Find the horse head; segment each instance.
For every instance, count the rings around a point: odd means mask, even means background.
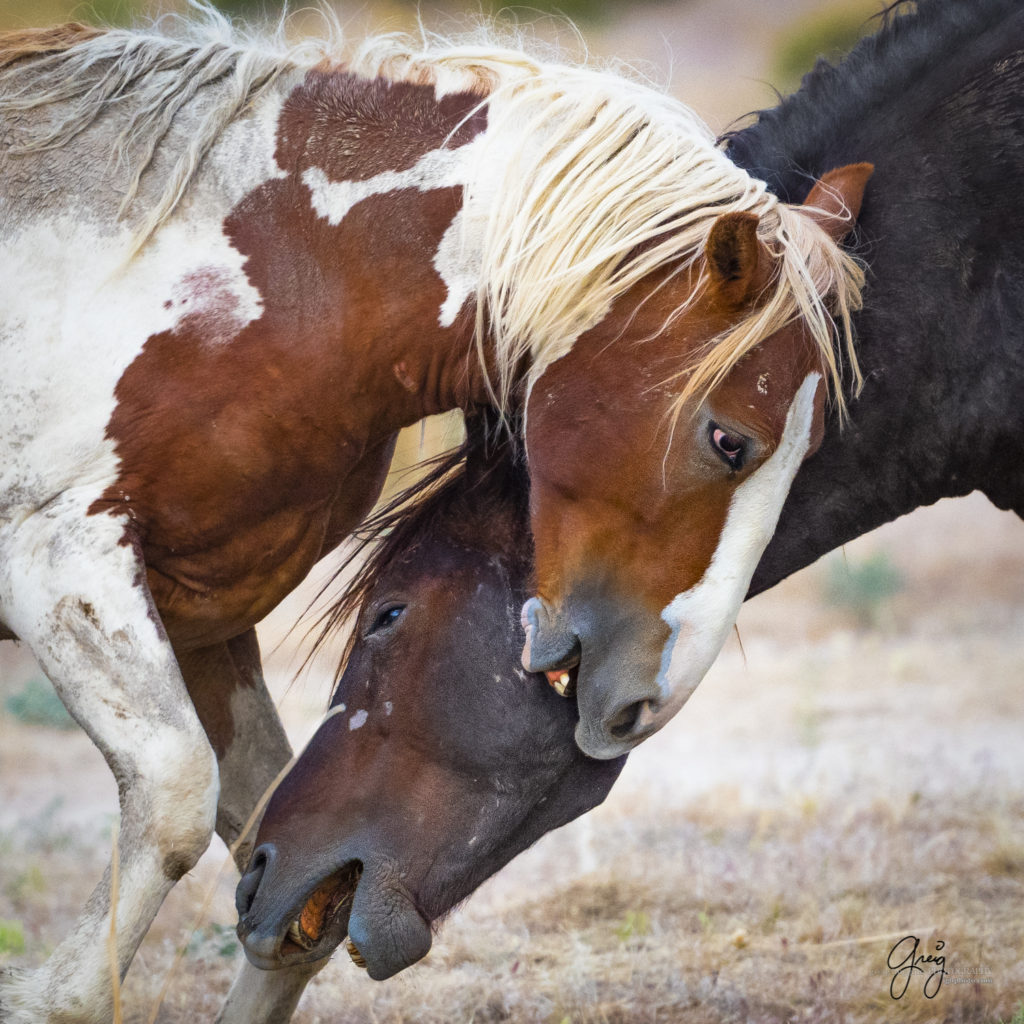
[[[520,669],[518,608],[526,595],[532,559],[524,471],[513,457],[488,457],[481,430],[472,429],[465,466],[396,528],[362,570],[354,592],[360,605],[344,668],[327,718],[269,802],[250,867],[238,886],[239,933],[250,961],[270,969],[328,957],[348,933],[352,952],[376,980],[388,977],[422,957],[431,945],[431,925],[493,873],[546,832],[582,814],[605,798],[623,763],[588,760],[574,745],[575,706],[557,696],[543,676]]]
[[[537,590],[522,608],[525,668],[576,683],[580,717],[576,742],[593,758],[617,757],[663,725],[685,702],[722,648],[800,464],[817,448],[823,434],[826,377],[836,377],[831,335],[814,337],[801,309],[792,306],[782,315],[772,307],[787,290],[779,278],[794,271],[762,237],[757,214],[738,211],[720,214],[711,226],[700,260],[648,276],[534,382],[526,407]],[[832,172],[814,186],[791,229],[820,233],[825,249],[845,237],[857,216],[871,165],[855,165]],[[640,342],[612,344],[627,330]]]

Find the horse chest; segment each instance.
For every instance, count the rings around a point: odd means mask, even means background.
[[[326,511],[307,513],[288,509],[260,522],[243,525],[220,544],[184,554],[153,544],[143,545],[149,587],[165,627],[174,644],[184,648],[205,646],[238,635],[259,621],[303,579],[320,554],[329,517]]]
[[[311,464],[288,485],[288,477],[297,467],[277,466],[273,472],[257,473],[251,464],[234,482],[219,478],[225,489],[216,488],[217,475],[193,476],[193,486],[178,490],[176,505],[156,493],[151,504],[144,487],[140,490],[134,515],[145,512],[143,551],[149,572],[150,588],[169,634],[178,646],[196,646],[235,636],[260,620],[304,579],[315,562],[347,536],[370,510],[384,483],[396,439],[393,434],[359,454],[339,452],[330,474],[317,473]]]

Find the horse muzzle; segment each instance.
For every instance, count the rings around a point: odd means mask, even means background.
[[[521,620],[525,633],[525,642],[522,657],[522,665],[528,672],[545,673],[553,684],[552,675],[570,670],[578,664],[580,659],[580,639],[569,624],[567,617],[554,610],[541,597],[533,597],[524,604],[521,613]]]
[[[623,601],[614,601],[599,594],[588,594],[587,599],[574,601],[572,595],[556,610],[537,596],[526,602],[521,612],[526,638],[522,662],[529,671],[546,673],[550,684],[562,695],[575,694],[580,712],[575,741],[583,753],[599,760],[613,759],[629,751],[672,717],[663,713],[664,694],[658,682],[669,629],[660,617]]]
[[[236,904],[239,914],[238,935],[248,959],[259,969],[272,970],[326,959],[348,937],[347,949],[354,964],[365,969],[373,980],[385,980],[423,957],[429,951],[432,939],[429,925],[417,911],[412,897],[397,881],[386,863],[371,864],[367,870],[359,857],[335,857],[336,869],[305,872],[298,882],[287,878],[274,844],[260,845],[236,891]]]

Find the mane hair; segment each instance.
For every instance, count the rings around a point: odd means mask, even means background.
[[[17,62],[50,54],[61,53],[73,46],[101,34],[103,30],[78,23],[71,22],[45,29],[12,30],[0,31],[0,71],[12,66]]]
[[[698,266],[713,224],[722,213],[745,210],[760,217],[759,237],[776,256],[778,276],[757,310],[709,346],[688,369],[678,405],[704,398],[752,348],[796,319],[806,320],[834,393],[842,407],[841,371],[829,302],[833,306],[855,385],[861,384],[850,328],[850,314],[859,308],[863,274],[862,266],[804,213],[785,204],[723,154],[709,130],[690,108],[644,85],[587,68],[541,67],[530,77],[505,84],[491,95],[489,140],[495,146],[519,124],[530,128],[513,158],[497,162],[504,169],[488,218],[477,304],[477,338],[482,350],[485,336],[497,346],[498,406],[504,409],[523,365],[528,363],[527,392],[547,367],[569,350],[577,337],[604,317],[614,301],[640,281],[664,267],[679,275]],[[700,297],[708,279],[702,271],[696,290],[669,318],[666,327]]]
[[[285,44],[283,22],[276,32],[245,37],[229,20],[206,3],[192,3],[197,15],[190,19],[167,17],[161,22],[175,34],[154,25],[148,29],[85,30],[74,36],[65,31],[70,26],[0,35],[0,118],[62,103],[69,105],[63,117],[11,151],[16,155],[63,147],[97,122],[114,102],[130,110],[129,120],[112,145],[114,156],[130,169],[129,184],[118,213],[124,217],[136,197],[142,177],[180,110],[201,92],[207,97],[216,85],[215,97],[184,151],[180,153],[157,201],[134,233],[133,255],[176,210],[205,157],[227,127],[262,97],[284,73],[312,66],[327,56],[334,39],[310,40],[293,47]],[[49,36],[67,36],[67,45],[47,46]]]
[[[746,210],[760,217],[759,235],[778,260],[774,284],[757,309],[711,345],[685,371],[678,405],[705,397],[752,347],[798,318],[806,321],[838,405],[843,408],[841,345],[857,388],[860,380],[849,321],[859,306],[864,274],[859,263],[806,217],[728,159],[694,111],[650,85],[607,70],[554,62],[488,41],[457,44],[425,32],[418,44],[399,35],[373,36],[342,63],[340,32],[329,16],[327,37],[288,46],[282,21],[274,33],[244,36],[210,6],[196,1],[197,17],[168,20],[178,36],[159,30],[108,30],[54,49],[24,38],[9,48],[0,78],[0,118],[63,101],[68,113],[21,147],[20,153],[65,145],[97,121],[112,102],[132,100],[127,124],[113,144],[114,153],[130,165],[130,180],[119,212],[124,215],[137,195],[140,180],[178,112],[201,91],[214,98],[185,150],[179,154],[162,193],[134,233],[135,253],[174,212],[210,149],[228,125],[266,94],[283,75],[325,62],[362,75],[476,91],[488,108],[488,129],[481,138],[480,176],[466,187],[463,245],[479,247],[481,259],[476,291],[476,340],[484,367],[494,365],[494,404],[505,411],[635,284],[664,267],[677,275],[697,267],[712,225],[721,213]],[[696,289],[665,326],[698,299],[707,280],[702,274]],[[488,342],[494,345],[494,360],[483,358]]]

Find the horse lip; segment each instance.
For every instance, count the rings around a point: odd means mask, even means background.
[[[567,671],[571,672],[579,667],[581,659],[581,647],[578,641],[573,649],[561,660],[544,670],[544,675],[548,676],[553,673],[559,673]]]
[[[529,672],[539,672],[564,670],[579,662],[581,654],[581,641],[561,611],[554,612],[541,597],[533,597],[522,606],[521,617],[525,637],[521,660],[523,667]]]
[[[240,922],[236,930],[247,959],[256,967],[262,970],[272,970],[281,968],[287,965],[280,959],[280,948],[283,942],[283,936],[272,933],[254,931],[243,934],[243,927]]]
[[[424,957],[430,950],[432,943],[432,924],[417,905],[411,893],[400,883],[378,879],[379,884],[362,890],[354,903],[353,912],[349,924],[349,935],[357,947],[364,962],[368,976],[374,981],[382,981],[398,973]]]
[[[349,894],[324,922],[319,938],[308,949],[297,945],[288,935],[291,924],[299,918],[313,894],[332,876],[339,875],[356,862],[348,861],[337,870],[329,873],[303,890],[303,895],[292,903],[288,913],[277,916],[277,924],[271,931],[260,927],[251,928],[244,917],[239,921],[236,931],[246,956],[255,967],[264,970],[274,970],[305,963],[313,963],[329,958],[348,935],[348,925],[358,881],[358,874]]]

